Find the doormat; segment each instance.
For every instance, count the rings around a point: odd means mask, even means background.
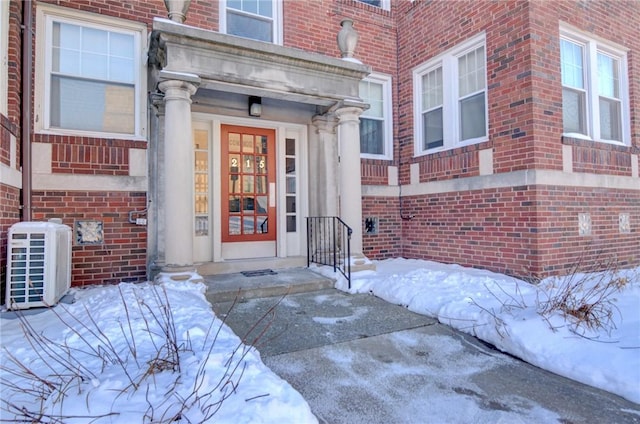
[[[270,275],[275,275],[278,273],[270,269],[261,269],[263,270],[247,271],[241,272],[241,274],[247,277],[252,277]]]

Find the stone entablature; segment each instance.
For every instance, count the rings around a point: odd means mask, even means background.
[[[371,67],[351,61],[305,52],[300,50],[181,25],[166,19],[155,18],[153,24],[149,60],[153,68],[150,84],[154,89],[159,79],[157,70],[198,75],[201,80],[200,88],[292,101],[329,107],[344,101],[361,103],[359,96],[359,82],[371,72]]]

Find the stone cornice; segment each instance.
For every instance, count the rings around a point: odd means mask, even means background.
[[[164,19],[154,18],[149,62],[158,69],[173,72],[194,74],[202,78],[201,88],[277,98],[327,106],[339,101],[350,100],[359,101],[358,82],[371,72],[371,68],[354,62],[263,42],[228,35],[184,25]]]

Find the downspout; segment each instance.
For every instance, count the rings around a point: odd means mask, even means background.
[[[398,189],[399,212],[401,220],[411,220],[415,217],[412,215],[405,215],[403,204],[402,185],[403,187],[402,181],[401,170],[403,165],[402,156],[403,150],[402,141],[399,137],[398,142],[398,183],[399,191]],[[400,94],[400,71],[399,67],[400,59],[400,47],[398,31],[399,26],[396,20],[395,36],[396,42],[396,68],[398,77],[397,78],[396,90],[398,100],[395,104],[396,110],[396,116],[400,117],[400,100],[399,102]]]
[[[21,131],[22,185],[22,221],[31,221],[32,217],[32,165],[31,132],[32,128],[31,124],[32,120],[31,111],[32,86],[33,46],[32,4],[31,0],[23,0],[22,50],[22,81],[21,114],[22,120]]]

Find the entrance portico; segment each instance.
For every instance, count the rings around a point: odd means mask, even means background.
[[[368,67],[358,63],[185,26],[165,19],[155,19],[149,54],[150,90],[157,99],[151,118],[150,162],[152,166],[149,219],[150,231],[150,262],[153,268],[167,272],[181,271],[219,262],[247,259],[262,255],[266,258],[302,258],[306,253],[304,242],[304,217],[338,215],[353,229],[352,256],[362,257],[362,219],[360,167],[359,115],[368,107],[358,96],[359,81],[371,71]],[[263,243],[271,229],[275,242],[273,250],[252,249],[232,243]],[[230,147],[229,130],[240,137],[251,136],[252,147]],[[248,116],[249,99],[261,98],[262,110],[259,116]],[[256,143],[262,143],[262,134],[273,141],[255,150]]]

